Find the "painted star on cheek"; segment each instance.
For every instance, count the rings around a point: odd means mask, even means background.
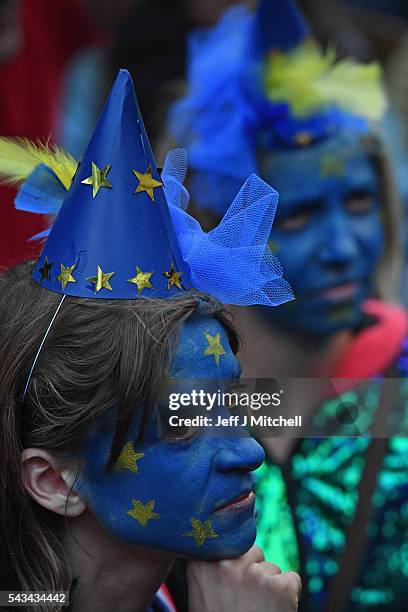
[[[159,515],[153,511],[155,505],[155,501],[150,501],[145,504],[138,500],[132,499],[133,508],[126,513],[137,521],[141,526],[145,527],[149,520],[156,520],[161,519]]]
[[[222,355],[227,354],[221,343],[220,333],[218,333],[214,336],[212,336],[208,333],[204,331],[204,334],[208,343],[208,346],[204,352],[204,355],[213,355],[217,366],[219,366],[220,358]]]
[[[116,273],[112,272],[108,273],[104,273],[99,265],[98,266],[97,271],[97,275],[93,277],[90,277],[86,279],[95,285],[95,292],[97,293],[104,288],[112,291],[112,288],[109,282],[110,278]]]
[[[206,539],[213,539],[219,536],[214,532],[211,523],[209,519],[203,522],[196,518],[192,518],[191,521],[192,527],[192,531],[183,534],[184,537],[193,537],[197,546],[202,546]]]
[[[57,280],[61,282],[62,289],[65,289],[68,283],[76,283],[76,279],[73,277],[72,273],[75,267],[75,264],[69,267],[65,267],[61,262],[61,272],[59,276],[58,275]]]
[[[132,442],[127,442],[123,448],[113,469],[114,471],[118,471],[129,470],[135,473],[138,473],[138,468],[137,461],[144,457],[144,453],[139,453],[135,451]]]
[[[103,168],[104,169],[99,169],[93,161],[92,163],[92,172],[91,176],[80,182],[83,184],[92,185],[92,197],[95,198],[99,191],[101,187],[112,188],[111,184],[106,178],[109,171],[111,167],[111,163]]]
[[[152,201],[154,202],[155,198],[154,189],[162,186],[162,182],[155,180],[152,176],[152,170],[150,165],[146,171],[147,172],[142,173],[135,170],[132,170],[137,179],[138,179],[139,183],[134,193],[146,192]]]

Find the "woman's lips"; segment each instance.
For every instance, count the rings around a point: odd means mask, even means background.
[[[232,510],[239,510],[248,508],[254,504],[255,500],[255,493],[251,490],[239,496],[231,501],[216,509],[216,513],[220,513]]]
[[[358,282],[354,281],[330,286],[312,291],[307,295],[308,298],[314,300],[321,300],[322,299],[334,302],[340,302],[354,300],[362,285]]]
[[[358,291],[359,287],[358,283],[354,282],[344,284],[335,286],[324,289],[321,294],[324,298],[332,300],[346,300],[354,298]]]

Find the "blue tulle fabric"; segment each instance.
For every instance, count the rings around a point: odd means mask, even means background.
[[[193,286],[201,291],[213,295],[225,303],[240,305],[258,304],[272,306],[276,306],[294,298],[290,285],[282,278],[282,268],[277,258],[273,255],[268,246],[268,241],[278,202],[278,193],[256,175],[252,175],[247,179],[217,227],[209,232],[203,231],[198,221],[185,212],[190,197],[183,184],[187,170],[187,155],[185,150],[177,149],[168,153],[161,177],[164,185],[173,223],[176,229],[184,259],[189,266]]]
[[[291,288],[283,278],[281,265],[267,245],[278,202],[278,193],[256,175],[251,175],[245,182],[218,226],[209,232],[203,231],[198,221],[186,212],[191,197],[183,184],[188,169],[187,152],[181,148],[168,152],[161,176],[172,220],[178,236],[183,258],[189,267],[191,280],[195,289],[213,296],[226,304],[277,306],[294,298]],[[53,215],[57,214],[67,193],[54,173],[48,167],[41,165],[36,168],[22,186],[16,200],[19,210]],[[50,231],[46,230],[32,239],[44,238]]]
[[[296,134],[307,133],[316,141],[326,138],[340,129],[364,131],[367,125],[364,120],[334,107],[320,111],[314,115],[303,119],[295,118],[288,103],[273,103],[266,99],[263,88],[263,64],[254,60],[249,47],[254,26],[255,14],[240,6],[229,9],[215,27],[194,33],[190,37],[188,45],[189,66],[188,71],[188,94],[171,107],[168,117],[168,129],[175,141],[188,150],[190,165],[197,175],[192,179],[191,188],[195,203],[200,207],[210,209],[220,215],[224,212],[242,183],[250,174],[258,172],[257,151],[262,148],[276,150],[296,146]],[[216,178],[217,189],[212,189]]]

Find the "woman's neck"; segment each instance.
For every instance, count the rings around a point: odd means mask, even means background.
[[[103,531],[90,512],[86,511],[82,516],[71,521],[71,529],[65,536],[65,546],[73,568],[74,576],[78,577],[78,584],[73,594],[72,612],[87,612],[92,609],[101,612],[144,612],[154,598],[155,594],[168,575],[174,560],[169,554],[151,549],[136,547],[120,542]]]
[[[344,353],[352,337],[349,331],[341,332],[328,336],[310,336],[279,329],[275,327],[267,320],[257,314],[255,310],[247,308],[235,311],[235,319],[238,327],[243,333],[243,345],[239,355],[243,370],[243,378],[267,378],[284,377],[297,378],[326,377],[332,374],[337,363]]]
[[[291,379],[291,401],[286,404],[284,415],[289,418],[302,414],[302,425],[306,428],[320,401],[326,381],[321,381],[316,384],[305,384],[304,379],[328,379],[332,376],[352,337],[351,333],[347,331],[328,337],[309,337],[276,328],[252,309],[243,309],[235,312],[235,321],[243,333],[243,344],[239,357],[243,370],[242,378],[255,379]],[[286,435],[286,430],[279,436],[274,437],[262,435],[259,440],[271,458],[282,465],[286,463],[296,445],[296,437],[290,434]]]

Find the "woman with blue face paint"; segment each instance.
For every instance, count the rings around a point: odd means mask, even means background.
[[[302,610],[324,611],[404,610],[407,604],[406,567],[402,550],[408,534],[406,484],[408,480],[407,443],[392,437],[387,444],[368,438],[370,427],[385,436],[378,424],[388,410],[406,405],[406,388],[402,382],[393,388],[400,401],[383,397],[373,381],[384,377],[405,378],[407,374],[408,320],[404,310],[379,298],[389,294],[395,277],[396,215],[392,179],[375,126],[386,106],[376,65],[360,66],[347,59],[336,62],[332,51],[322,52],[313,41],[311,32],[292,0],[261,0],[256,14],[240,9],[228,12],[215,29],[199,33],[190,41],[189,93],[172,108],[169,118],[171,136],[189,150],[192,172],[190,184],[197,211],[211,224],[221,216],[242,172],[256,171],[279,190],[280,204],[270,236],[270,247],[278,256],[297,299],[275,311],[256,306],[235,315],[244,339],[240,357],[246,378],[326,378],[324,389],[294,381],[301,389],[288,409],[302,416],[313,438],[262,437],[269,458],[258,473],[258,543],[284,568],[300,571],[303,582]],[[402,423],[405,415],[397,411],[396,423]],[[361,436],[340,438],[347,431]]]
[[[60,209],[38,261],[21,265],[0,277],[0,320],[2,339],[0,362],[1,474],[0,591],[30,591],[15,598],[27,610],[63,610],[64,596],[55,595],[58,590],[69,593],[71,611],[127,612],[176,609],[165,587],[160,588],[177,556],[200,562],[191,569],[191,611],[210,611],[218,577],[226,577],[218,596],[218,609],[245,612],[251,604],[258,612],[295,612],[301,581],[293,572],[284,575],[255,548],[254,496],[251,472],[262,464],[264,453],[259,444],[243,429],[224,425],[216,430],[171,424],[169,403],[162,389],[176,390],[199,379],[222,390],[240,375],[236,334],[218,298],[226,290],[234,303],[279,303],[293,296],[271,253],[266,261],[266,242],[270,226],[261,227],[256,217],[276,207],[276,192],[256,177],[250,178],[229,215],[258,228],[255,239],[240,245],[239,270],[243,263],[251,273],[251,286],[232,268],[223,271],[210,254],[218,248],[218,258],[238,260],[232,241],[224,248],[222,223],[210,240],[181,206],[188,195],[179,180],[185,172],[186,157],[180,150],[169,156],[162,174],[158,173],[128,72],[121,70],[79,166],[65,152],[31,143],[2,140],[3,153],[7,147],[9,165],[1,171],[10,180],[24,181],[18,196],[19,205],[44,212]],[[227,408],[215,408],[214,417],[229,417]],[[248,209],[245,191],[258,194]],[[203,562],[224,559],[209,570]],[[263,281],[255,271],[264,263]],[[213,284],[212,297],[203,292]],[[195,417],[180,410],[180,418]],[[8,594],[1,606],[12,602]]]
[[[1,580],[2,590],[58,591],[71,589],[72,610],[145,610],[177,556],[200,560],[239,557],[251,548],[255,535],[251,471],[262,463],[263,450],[252,438],[226,430],[215,435],[208,430],[169,427],[167,414],[132,408],[128,429],[111,406],[132,407],[133,400],[148,405],[164,373],[166,352],[174,352],[172,376],[178,375],[178,366],[184,362],[183,378],[193,377],[204,368],[208,378],[235,379],[240,369],[231,347],[237,348],[237,335],[214,300],[198,300],[191,296],[169,300],[144,300],[137,302],[70,299],[64,306],[41,361],[37,362],[28,393],[21,408],[17,410],[23,380],[17,374],[28,367],[31,355],[41,341],[50,314],[58,304],[58,296],[44,290],[31,281],[32,263],[21,265],[1,278],[2,297],[0,308],[2,327],[2,473]],[[284,610],[295,610],[297,576],[284,575],[266,589],[268,604],[258,610],[278,610],[279,596],[285,604]],[[218,368],[213,355],[205,356],[205,332],[219,338],[224,351]],[[244,558],[242,571],[263,560],[260,551],[253,550]],[[263,601],[265,588],[255,575],[251,596]],[[235,572],[240,571],[231,560],[229,568],[231,587],[237,589]],[[198,576],[196,589],[205,592],[211,585]],[[265,566],[264,577],[279,577],[272,565]],[[157,609],[161,600],[168,601],[165,591],[158,594]],[[115,329],[114,337],[107,334],[106,329]],[[198,598],[192,586],[192,598]]]

